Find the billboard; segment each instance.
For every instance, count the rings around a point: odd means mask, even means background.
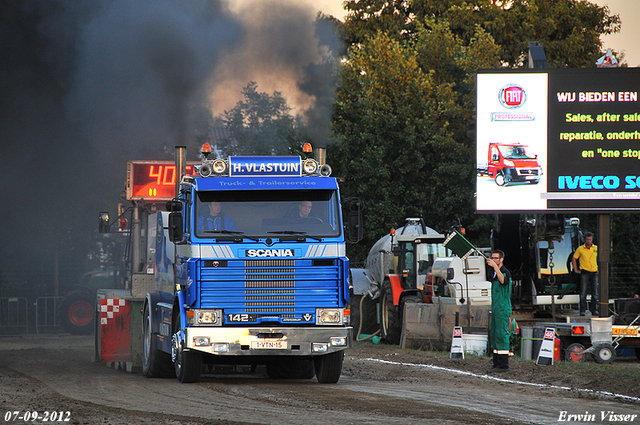
[[[603,69],[591,69],[485,70],[477,74],[477,212],[597,212],[630,211],[640,208],[640,105],[638,95],[640,88],[640,68],[625,68]]]

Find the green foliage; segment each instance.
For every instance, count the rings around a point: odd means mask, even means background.
[[[284,155],[299,152],[302,142],[295,119],[288,113],[292,110],[279,92],[274,92],[272,96],[264,92],[258,92],[256,82],[249,82],[243,90],[244,100],[239,101],[233,109],[224,112],[223,119],[225,126],[229,131],[230,137],[222,141],[218,146],[224,156],[235,155]]]
[[[347,0],[344,4],[348,14],[341,32],[351,46],[343,65],[334,112],[333,131],[339,143],[329,148],[328,156],[336,174],[344,178],[343,197],[359,197],[365,205],[364,239],[360,245],[350,248],[349,256],[356,262],[362,261],[371,245],[391,228],[401,225],[407,216],[423,217],[429,226],[443,233],[460,220],[470,238],[487,246],[492,217],[475,215],[475,73],[477,69],[522,66],[526,58],[528,41],[539,41],[544,47],[550,67],[577,67],[592,66],[601,53],[600,35],[619,31],[620,19],[606,8],[582,1],[570,0],[474,0],[411,0],[407,1]]]
[[[608,7],[594,4],[587,1],[567,0],[415,0],[400,2],[390,2],[375,0],[359,1],[347,0],[344,7],[350,12],[345,22],[347,38],[351,43],[362,43],[378,31],[382,31],[400,38],[412,37],[421,22],[430,19],[447,24],[453,33],[466,44],[475,36],[478,25],[489,33],[500,47],[500,59],[504,67],[521,67],[526,59],[528,41],[538,41],[543,45],[550,67],[593,67],[598,57],[604,54],[600,36],[618,32],[621,24],[619,16],[610,14]]]
[[[365,204],[364,242],[349,254],[358,261],[373,243],[390,228],[400,226],[406,217],[424,217],[429,226],[444,232],[460,218],[463,222],[472,220],[475,173],[473,118],[475,83],[472,71],[479,67],[497,66],[497,49],[486,32],[477,27],[477,36],[466,46],[444,25],[433,22],[416,25],[415,37],[410,40],[398,40],[380,31],[366,43],[352,47],[344,67],[334,115],[334,131],[342,142],[330,151],[338,175],[344,176],[343,196],[358,196]]]

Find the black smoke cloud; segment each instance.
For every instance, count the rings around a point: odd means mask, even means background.
[[[98,0],[86,1],[58,0],[6,0],[0,3],[0,170],[3,205],[0,209],[0,296],[12,295],[16,288],[31,287],[48,294],[57,275],[61,288],[72,283],[87,266],[85,259],[95,233],[97,213],[102,210],[113,211],[124,186],[126,161],[130,159],[172,159],[173,145],[193,143],[194,120],[199,108],[232,107],[249,80],[285,93],[295,93],[290,101],[312,111],[333,89],[334,84],[310,79],[309,66],[319,59],[317,34],[313,34],[315,12],[294,3],[285,5],[256,2],[254,8],[232,13],[221,0],[153,1]],[[215,88],[235,86],[231,94]],[[54,276],[54,263],[60,272]],[[196,159],[192,149],[189,160]],[[319,95],[320,87],[329,87]]]
[[[188,131],[192,126],[190,114],[193,106],[201,102],[207,85],[215,75],[215,65],[225,53],[234,48],[234,44],[240,41],[243,33],[241,26],[219,2],[203,1],[176,2],[172,1],[110,1],[102,7],[100,15],[88,21],[84,26],[78,40],[79,58],[73,86],[65,106],[69,117],[76,118],[83,128],[87,129],[100,146],[139,144],[186,144]]]
[[[271,2],[257,1],[249,4],[239,11],[246,29],[246,36],[234,51],[224,57],[217,69],[224,83],[216,86],[213,92],[216,99],[227,99],[223,103],[213,106],[217,113],[233,108],[237,93],[250,81],[256,81],[260,92],[280,91],[296,114],[302,115],[307,126],[307,135],[316,146],[325,146],[330,137],[331,110],[336,88],[338,58],[343,52],[343,45],[337,34],[335,19],[319,14],[307,5],[297,2]]]

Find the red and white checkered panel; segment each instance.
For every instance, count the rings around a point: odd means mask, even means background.
[[[126,303],[124,299],[100,299],[100,325],[106,325],[109,319],[113,319],[115,313],[119,313],[121,307],[124,307]]]

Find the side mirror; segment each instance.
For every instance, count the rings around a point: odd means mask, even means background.
[[[347,223],[347,242],[353,244],[358,242],[363,239],[363,233],[362,216],[363,204],[357,199],[350,201],[348,208]]]
[[[183,205],[181,201],[173,200],[166,202],[166,210],[170,212],[179,212],[183,210]]]
[[[99,218],[98,229],[100,234],[109,233],[110,231],[110,220],[109,213],[107,212],[100,212],[99,214]]]
[[[455,273],[454,272],[454,268],[451,267],[447,269],[447,281],[451,281],[454,277]]]
[[[182,242],[184,238],[183,220],[181,212],[172,212],[169,214],[168,227],[169,240],[174,243]]]

